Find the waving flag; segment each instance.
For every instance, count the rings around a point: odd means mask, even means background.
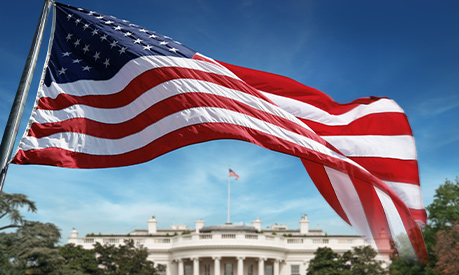
[[[239,175],[234,172],[230,167],[229,170],[229,177],[236,177],[236,181],[237,180],[239,179]]]
[[[377,240],[383,231],[393,240],[402,235],[409,237],[411,250],[423,261],[427,259],[426,249],[418,225],[426,221],[420,193],[416,154],[412,134],[403,111],[392,100],[384,98],[359,99],[349,104],[338,104],[321,92],[287,78],[219,62],[198,53],[171,38],[119,19],[99,13],[55,3],[55,20],[52,32],[52,45],[29,125],[12,162],[18,164],[40,164],[76,168],[99,168],[132,165],[148,161],[183,146],[218,139],[234,139],[247,141],[272,150],[300,157],[319,190],[336,212],[362,235]],[[381,253],[388,247],[376,242]]]

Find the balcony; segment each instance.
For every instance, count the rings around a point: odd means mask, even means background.
[[[214,232],[212,233],[196,233],[174,236],[95,236],[80,238],[69,238],[69,243],[74,243],[82,246],[87,249],[91,249],[96,242],[103,244],[112,244],[116,245],[123,244],[125,239],[133,239],[136,245],[145,247],[151,250],[174,250],[200,248],[225,247],[229,248],[234,247],[249,247],[283,251],[294,250],[310,250],[314,251],[319,247],[327,246],[339,251],[343,251],[348,250],[355,246],[367,245],[361,237],[355,236],[315,236],[289,237],[277,235],[260,234],[241,232]]]

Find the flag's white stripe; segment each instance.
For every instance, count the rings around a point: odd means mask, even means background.
[[[368,238],[372,238],[372,234],[362,205],[359,197],[351,180],[348,175],[335,169],[325,166],[324,167],[326,172],[341,206],[342,207],[352,226],[352,227],[356,229],[358,233]]]
[[[325,146],[315,141],[272,124],[240,113],[220,108],[201,107],[184,110],[173,114],[162,119],[156,123],[135,134],[119,139],[108,139],[100,138],[78,133],[68,132],[59,133],[38,139],[34,137],[28,136],[24,138],[19,145],[22,150],[41,149],[51,147],[61,148],[69,151],[85,153],[96,155],[115,155],[124,153],[141,148],[162,136],[179,129],[189,126],[204,123],[226,123],[248,127],[290,142],[317,152],[321,154],[348,162],[363,169],[351,160],[331,150]]]
[[[203,93],[221,96],[246,104],[254,108],[283,118],[291,121],[306,129],[312,131],[309,127],[300,120],[277,106],[255,96],[232,89],[227,88],[214,83],[192,79],[175,79],[163,83],[151,89],[144,93],[129,104],[122,107],[109,109],[92,107],[83,105],[73,105],[61,110],[47,110],[37,109],[32,116],[33,122],[40,123],[51,123],[76,118],[84,117],[99,122],[112,124],[125,122],[135,117],[150,107],[159,102],[173,96],[188,93]]]
[[[312,105],[293,99],[276,95],[262,91],[262,93],[280,107],[292,114],[298,117],[331,126],[347,125],[357,119],[371,114],[395,112],[396,113],[403,113],[403,111],[393,100],[384,98],[370,104],[362,104],[347,112],[339,115],[334,115],[327,112],[326,111]]]
[[[417,160],[414,137],[410,135],[384,136],[372,135],[357,135],[355,136],[323,136],[324,139],[334,146],[344,154],[349,157],[375,157],[390,158],[406,160]]]
[[[155,68],[168,67],[179,67],[199,70],[231,77],[236,79],[240,79],[230,71],[223,67],[209,62],[185,58],[166,56],[142,56],[130,61],[123,66],[118,73],[114,75],[111,79],[105,80],[81,80],[70,83],[58,83],[52,82],[50,87],[44,85],[43,92],[39,97],[45,97],[55,98],[61,93],[79,96],[92,95],[107,95],[117,93],[123,89],[135,78],[144,72]]]
[[[417,258],[413,247],[409,239],[406,229],[400,216],[392,200],[389,195],[384,192],[376,187],[374,187],[386,215],[392,237],[394,240],[398,250],[399,254],[407,254],[405,255],[399,255],[404,257]]]
[[[421,210],[424,209],[421,193],[421,189],[419,185],[398,182],[386,181],[382,181],[385,183],[396,193],[407,206],[408,208]]]

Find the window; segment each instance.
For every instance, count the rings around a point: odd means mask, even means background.
[[[210,264],[205,264],[204,267],[204,275],[210,275]]]
[[[193,270],[191,265],[185,265],[184,268],[184,275],[193,275]]]
[[[298,265],[291,265],[291,275],[300,275],[300,268],[299,270],[300,266]]]
[[[273,266],[271,265],[266,265],[265,268],[265,275],[273,275]]]
[[[253,275],[253,266],[251,263],[249,266],[248,264],[247,275]]]
[[[159,274],[160,275],[166,275],[167,273],[167,266],[162,264],[158,264],[157,267]]]
[[[312,242],[314,244],[327,244],[329,243],[329,239],[313,239]]]
[[[233,265],[231,264],[225,264],[224,267],[224,274],[227,275],[233,275]]]

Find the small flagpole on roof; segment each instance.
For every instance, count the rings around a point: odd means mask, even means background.
[[[53,1],[49,0],[44,0],[44,4],[41,13],[39,21],[37,25],[33,39],[26,61],[13,103],[5,129],[0,146],[0,195],[3,188],[4,183],[8,166],[15,142],[27,97],[31,83],[41,44],[50,8]]]
[[[229,172],[228,174],[228,209],[227,224],[230,224],[230,177],[231,177]],[[229,166],[229,170],[227,171],[230,171],[231,167],[230,169],[230,163]]]

